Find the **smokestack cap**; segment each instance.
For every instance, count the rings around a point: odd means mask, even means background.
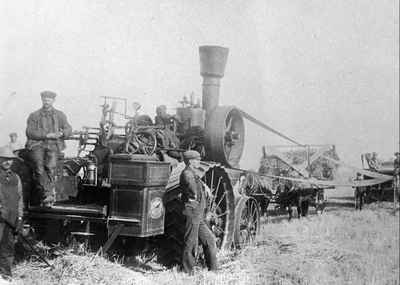
[[[216,46],[199,46],[200,62],[200,72],[201,76],[223,77],[228,55],[229,49],[224,47]]]

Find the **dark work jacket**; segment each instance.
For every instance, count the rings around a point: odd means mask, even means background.
[[[0,168],[0,205],[2,217],[8,221],[15,226],[18,217],[22,217],[23,213],[22,185],[20,179],[17,174],[11,171],[5,171]]]
[[[193,169],[188,166],[186,166],[186,167],[182,172],[180,176],[180,185],[182,193],[182,201],[186,203],[187,202],[191,199],[200,202],[203,197],[202,193],[203,193],[202,187],[203,187],[199,176],[195,173]]]
[[[27,121],[27,126],[26,133],[27,139],[26,148],[31,149],[37,146],[47,146],[52,147],[54,146],[61,150],[65,149],[65,144],[63,139],[69,137],[72,133],[72,129],[69,123],[68,123],[66,115],[62,112],[53,108],[47,111],[42,108],[30,114]],[[63,137],[59,139],[46,139],[46,135],[50,133],[59,132],[60,130],[63,134]]]
[[[173,116],[167,114],[163,116],[157,115],[155,117],[155,123],[156,125],[160,125],[165,127],[170,125],[172,124]]]

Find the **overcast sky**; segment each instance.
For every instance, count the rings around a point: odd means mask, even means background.
[[[100,95],[120,96],[142,103],[144,111],[153,115],[156,105],[165,104],[171,108],[175,107],[182,96],[194,91],[197,96],[201,96],[201,78],[199,74],[198,46],[206,44],[222,45],[230,49],[225,76],[222,80],[220,104],[236,105],[277,129],[305,144],[336,144],[341,159],[357,165],[361,152],[377,151],[383,159],[391,157],[399,144],[399,33],[399,2],[392,0],[340,0],[212,1],[12,1],[2,0],[0,6],[0,144],[7,143],[9,131],[17,131],[25,142],[24,131],[28,114],[40,107],[40,91],[48,89],[58,93],[56,107],[64,111],[75,129],[85,125],[96,125],[100,115]],[[246,147],[242,167],[257,168],[261,145],[284,143],[274,136],[248,124],[246,139]]]

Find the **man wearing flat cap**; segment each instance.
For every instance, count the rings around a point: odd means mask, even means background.
[[[27,139],[26,147],[30,152],[30,156],[34,166],[33,178],[37,191],[37,195],[40,195],[41,206],[50,207],[55,203],[55,173],[58,154],[65,149],[64,139],[68,137],[72,134],[72,129],[65,114],[53,107],[56,95],[56,93],[49,91],[41,91],[42,108],[30,114],[27,121],[27,126],[26,133]]]
[[[22,224],[23,207],[22,190],[22,185],[20,179],[17,174],[12,171],[11,168],[13,160],[17,158],[8,147],[2,147],[0,150],[0,227],[0,276],[7,278],[11,276],[11,269],[15,254],[14,247],[15,244],[14,231],[5,221],[18,230],[21,228]]]
[[[193,274],[193,268],[195,264],[195,257],[199,240],[202,246],[207,266],[209,270],[217,271],[216,244],[215,237],[204,221],[204,214],[206,206],[206,197],[202,182],[200,181],[200,177],[195,173],[195,169],[199,167],[200,155],[197,151],[190,150],[183,153],[183,155],[186,167],[181,174],[180,179],[180,186],[182,193],[182,200],[184,203],[184,209],[183,213],[186,217],[183,254],[182,259],[182,263],[183,269],[186,273]]]

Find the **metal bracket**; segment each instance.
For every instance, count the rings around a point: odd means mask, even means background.
[[[117,237],[121,232],[124,226],[123,224],[118,224],[112,233],[109,237],[107,241],[104,245],[104,246],[99,249],[97,253],[98,255],[101,251],[101,253],[106,253],[109,249]]]

